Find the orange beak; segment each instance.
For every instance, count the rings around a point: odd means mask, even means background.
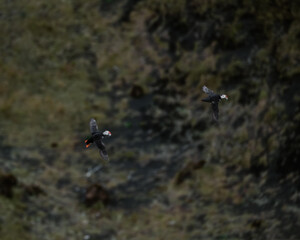
[[[92,144],[87,144],[86,147],[87,148]]]

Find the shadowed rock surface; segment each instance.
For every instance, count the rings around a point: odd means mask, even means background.
[[[0,171],[0,194],[8,198],[12,198],[13,196],[13,189],[17,184],[18,183],[17,179],[14,175],[10,174],[1,173]]]
[[[157,0],[45,1],[5,1],[1,4],[0,25],[1,29],[0,46],[1,50],[0,69],[0,240],[19,239],[31,240],[40,239],[128,239],[132,240],[163,239],[191,239],[283,239],[290,240],[299,239],[299,212],[300,194],[299,136],[300,46],[299,3],[295,1],[283,1]],[[102,162],[96,149],[85,149],[84,141],[89,134],[88,120],[95,117],[100,129],[110,129],[113,138],[104,139],[111,162]],[[229,101],[221,105],[218,125],[211,120],[211,106],[201,103],[203,85],[229,96]]]

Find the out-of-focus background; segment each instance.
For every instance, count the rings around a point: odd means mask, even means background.
[[[92,0],[27,0],[9,1],[1,0],[0,5],[0,165],[0,240],[63,240],[72,239],[95,240],[136,240],[159,239],[163,240],[234,239],[299,239],[300,215],[300,143],[299,138],[300,108],[300,5],[298,1],[282,0]],[[96,118],[101,130],[111,130],[112,137],[105,140],[110,162],[102,161],[96,147],[85,148],[84,140],[89,136],[89,119]],[[210,104],[200,102],[206,96],[202,91],[203,85],[229,97],[229,101],[221,101],[219,125],[212,120]]]

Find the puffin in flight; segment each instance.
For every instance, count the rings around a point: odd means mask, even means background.
[[[228,99],[227,95],[224,94],[220,95],[215,93],[211,90],[205,86],[202,87],[204,88],[202,88],[205,93],[209,96],[203,99],[202,100],[202,101],[211,103],[212,108],[213,112],[213,117],[215,121],[218,121],[218,114],[219,112],[218,107],[218,103],[221,99],[225,99],[228,100]]]
[[[109,137],[111,136],[111,132],[107,130],[103,131],[105,132],[100,132],[97,125],[96,120],[92,118],[90,121],[90,131],[92,135],[92,136],[85,140],[86,146],[87,149],[94,141],[99,149],[100,154],[103,159],[108,161],[109,159],[104,143],[103,144],[102,139],[105,137]]]

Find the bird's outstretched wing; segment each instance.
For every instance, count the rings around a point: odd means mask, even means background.
[[[97,146],[99,149],[100,154],[103,159],[108,161],[109,159],[105,146],[101,139],[97,140],[95,142]]]
[[[209,95],[215,94],[214,93],[214,92],[205,86],[202,87],[204,88],[202,88],[205,93]]]
[[[109,158],[106,150],[104,149],[100,150],[99,151],[101,156],[104,160],[109,161]]]
[[[92,118],[90,121],[90,129],[91,133],[99,132],[98,131],[98,126],[95,119]]]
[[[215,102],[211,103],[211,104],[213,112],[213,119],[216,121],[218,121],[218,112],[219,114],[218,106],[218,102]]]

